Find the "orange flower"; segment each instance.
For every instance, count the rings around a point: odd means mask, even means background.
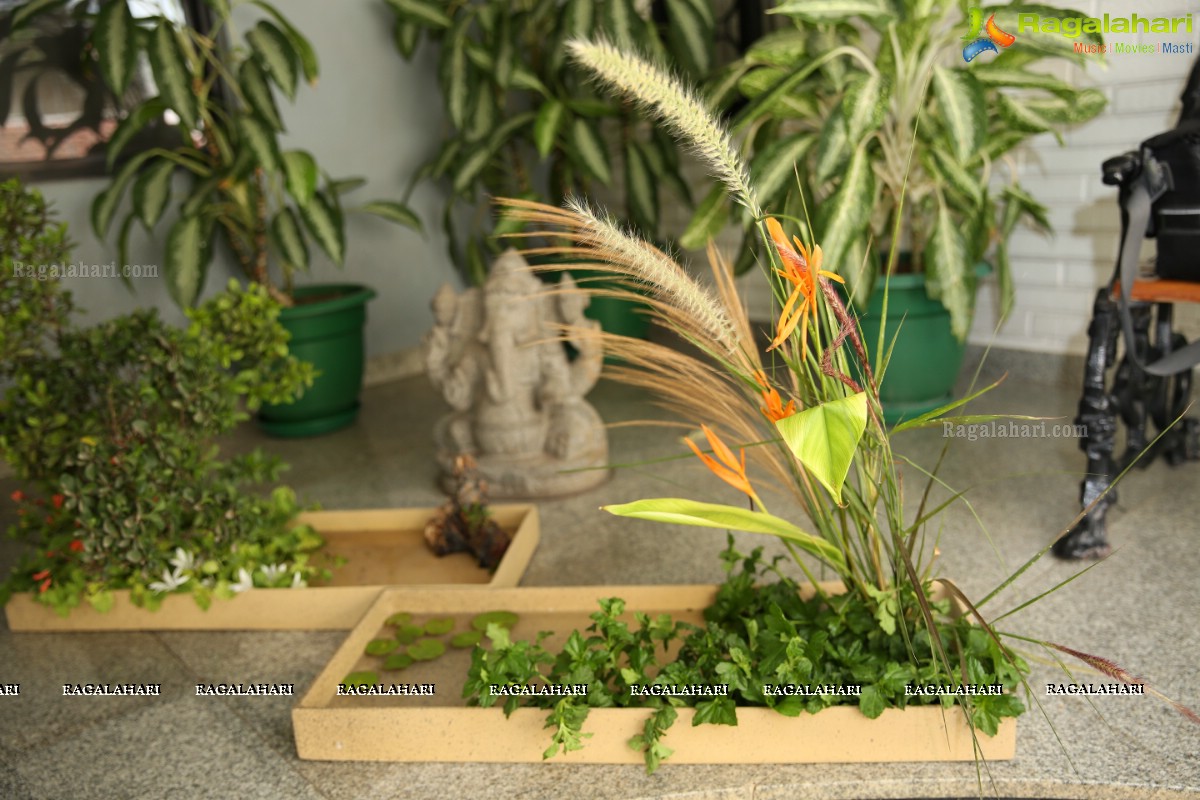
[[[700,425],[716,458],[704,453],[689,439],[684,440],[688,446],[716,476],[753,499],[757,501],[757,497],[746,475],[745,458],[744,449],[739,450],[740,459],[723,443],[716,433],[705,425]]]
[[[767,349],[769,351],[783,344],[799,324],[801,331],[801,359],[806,355],[809,314],[816,315],[817,303],[816,295],[817,283],[814,274],[844,283],[840,276],[820,269],[823,255],[819,245],[815,245],[811,254],[797,236],[793,238],[797,250],[788,242],[781,226],[775,218],[767,218],[766,223],[768,231],[784,266],[783,270],[777,270],[778,274],[792,284],[793,288],[782,310],[777,328],[777,335]]]
[[[43,593],[48,590],[51,583],[50,573],[48,569],[44,569],[32,575],[33,580],[41,582],[39,589],[39,593]]]
[[[20,490],[16,490],[11,493],[10,497],[13,502],[17,503],[21,503],[25,497],[24,493]]]
[[[781,397],[776,389],[770,386],[764,373],[760,370],[756,370],[753,374],[754,379],[761,388],[764,405],[760,409],[765,416],[773,422],[791,416],[796,413],[795,399],[790,399],[784,407]]]
[[[84,543],[79,539],[73,539],[69,545],[69,550],[73,552],[80,552],[84,550]]]

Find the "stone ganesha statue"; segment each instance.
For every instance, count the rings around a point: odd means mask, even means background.
[[[473,456],[491,496],[503,498],[553,496],[586,490],[607,480],[607,436],[602,419],[584,398],[599,378],[604,354],[597,323],[583,316],[589,298],[566,274],[557,288],[539,281],[520,254],[511,248],[497,258],[484,285],[457,293],[446,284],[433,297],[434,325],[424,340],[427,374],[453,410],[435,426],[434,435],[444,488],[451,485],[455,458],[463,453]]]

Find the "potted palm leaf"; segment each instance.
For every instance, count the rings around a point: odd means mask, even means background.
[[[267,2],[249,2],[265,15],[239,36],[232,25],[236,3],[220,0],[206,3],[207,26],[199,30],[155,10],[147,15],[141,4],[120,0],[81,8],[91,31],[86,54],[115,97],[141,96],[126,108],[107,145],[106,158],[113,179],[93,200],[92,225],[102,239],[115,227],[122,263],[131,231],[137,222],[149,230],[167,227],[161,270],[172,298],[183,308],[193,305],[204,287],[207,271],[222,241],[248,281],[262,286],[283,308],[280,320],[291,335],[291,352],[314,365],[319,375],[312,388],[294,403],[264,406],[259,418],[269,432],[287,437],[327,432],[351,423],[356,418],[364,364],[363,329],[372,289],[351,283],[297,286],[295,277],[309,268],[311,242],[339,267],[346,257],[345,212],[362,211],[417,229],[420,221],[403,203],[372,201],[352,209],[343,207],[343,195],[363,181],[330,179],[309,151],[283,148],[279,139],[286,129],[277,99],[279,92],[292,101],[302,80],[315,85],[320,69],[312,44],[280,11]],[[131,140],[150,125],[165,128],[174,137],[174,146],[153,147],[120,161]],[[23,26],[61,4],[41,3],[20,18]],[[138,93],[127,92],[135,79],[154,88]],[[128,194],[133,200],[126,211],[121,202]]]

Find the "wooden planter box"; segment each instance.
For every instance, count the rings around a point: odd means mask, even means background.
[[[444,590],[385,590],[292,711],[298,756],[303,759],[353,761],[541,762],[551,734],[544,726],[547,710],[522,708],[506,719],[501,708],[468,708],[461,697],[472,651],[451,649],[436,661],[417,663],[400,673],[379,671],[379,659],[363,655],[366,642],[392,633],[383,623],[394,612],[455,617],[457,631],[466,628],[475,613],[504,609],[521,615],[512,638],[534,638],[539,631],[555,631],[546,641],[549,649],[560,646],[571,630],[586,628],[598,598],[624,597],[628,609],[696,622],[715,596],[715,585],[687,586],[540,587],[467,593]],[[693,709],[681,709],[664,742],[675,751],[666,763],[831,763],[919,761],[971,761],[977,757],[970,729],[961,711],[934,706],[887,710],[873,721],[852,707],[835,707],[790,719],[768,708],[738,708],[738,726],[692,725]],[[593,733],[582,750],[554,756],[550,761],[570,763],[642,763],[642,755],[625,744],[643,728],[649,709],[592,709],[583,730]],[[434,684],[433,696],[338,696],[337,686],[351,671],[377,669],[381,684]],[[977,736],[980,752],[988,760],[1012,759],[1015,749],[1016,720],[1005,719],[996,737]]]
[[[168,595],[156,612],[134,606],[127,591],[117,591],[113,608],[102,614],[86,604],[76,608],[65,618],[28,595],[14,595],[4,609],[11,631],[216,630],[297,630],[350,629],[361,619],[384,587],[400,585],[448,585],[459,591],[465,588],[514,587],[520,582],[539,540],[539,521],[536,506],[520,504],[491,506],[495,519],[506,530],[514,533],[510,546],[494,573],[479,568],[472,555],[460,553],[438,558],[427,548],[421,532],[435,508],[321,511],[302,514],[297,521],[310,524],[327,540],[322,552],[347,559],[328,584],[303,588],[253,589],[226,600],[214,600],[207,612],[196,605],[190,594]]]

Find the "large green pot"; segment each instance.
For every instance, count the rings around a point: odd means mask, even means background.
[[[964,343],[958,341],[952,332],[949,313],[939,301],[931,299],[926,292],[925,277],[921,274],[893,275],[888,283],[887,331],[884,338],[885,350],[900,328],[880,390],[885,420],[889,424],[915,417],[951,402],[954,388],[964,357]],[[864,343],[873,364],[883,313],[883,289],[881,283],[872,294],[865,312],[860,312],[860,322],[864,336]],[[987,264],[978,264],[975,270],[975,283],[990,270]]]
[[[297,359],[313,364],[317,374],[314,384],[297,400],[291,404],[264,405],[259,414],[259,425],[270,435],[289,438],[313,436],[330,432],[351,425],[358,415],[364,368],[364,331],[367,302],[377,295],[371,288],[353,284],[321,284],[296,288],[294,293],[295,305],[281,311],[280,322],[290,334],[289,350]]]

